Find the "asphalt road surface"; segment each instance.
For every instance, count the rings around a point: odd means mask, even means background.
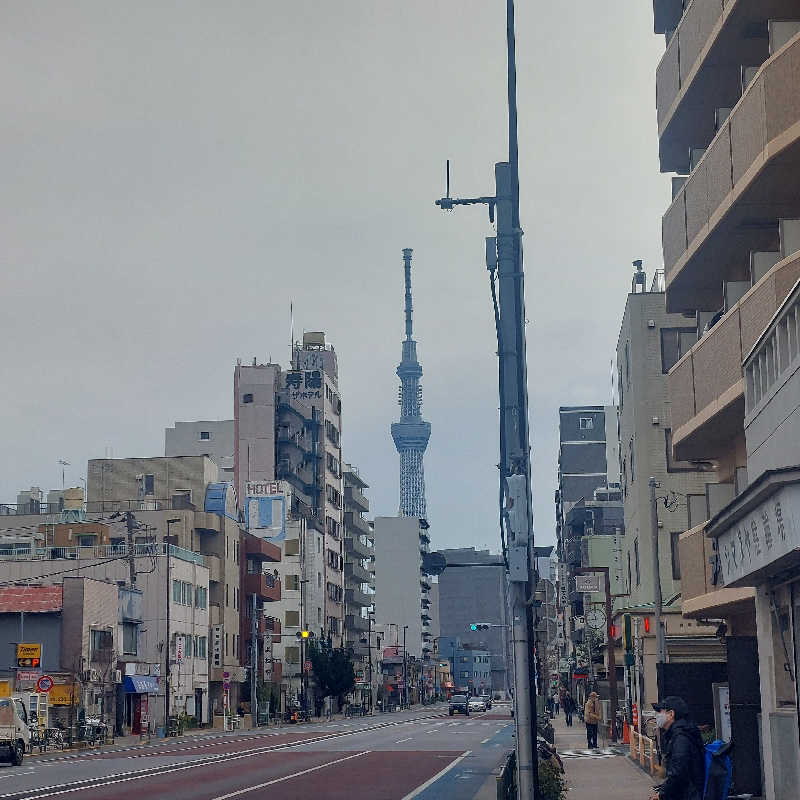
[[[255,800],[259,798],[310,798],[314,800],[390,800],[474,798],[513,744],[513,726],[506,706],[498,705],[486,713],[449,717],[445,708],[437,707],[322,724],[284,727],[263,732],[242,732],[211,734],[80,754],[27,756],[22,767],[0,766],[0,800],[43,800],[50,798],[85,800],[135,800],[165,798],[172,800]]]

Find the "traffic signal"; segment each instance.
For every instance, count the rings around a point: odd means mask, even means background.
[[[624,650],[628,652],[633,651],[632,624],[631,615],[626,613],[623,617],[623,638]]]
[[[480,622],[482,623],[474,623],[470,624],[470,631],[480,631],[487,630],[491,627],[490,623]]]
[[[308,630],[301,630],[296,633],[296,637],[298,640],[305,639],[314,639],[314,633]]]

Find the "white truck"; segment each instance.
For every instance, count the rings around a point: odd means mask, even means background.
[[[23,701],[17,698],[0,698],[0,760],[10,761],[15,767],[22,764],[25,752],[29,749],[30,737],[27,712]]]

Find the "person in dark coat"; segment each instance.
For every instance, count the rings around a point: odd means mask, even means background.
[[[565,715],[565,720],[567,727],[572,727],[572,718],[576,705],[570,693],[566,692],[562,701],[562,705]]]
[[[658,726],[661,730],[662,746],[666,764],[666,779],[652,796],[650,800],[701,800],[705,779],[705,751],[700,732],[696,724],[690,720],[688,706],[682,698],[671,695],[653,706]]]

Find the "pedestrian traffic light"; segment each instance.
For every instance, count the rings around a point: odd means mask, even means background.
[[[626,613],[623,617],[623,642],[625,651],[630,652],[633,650],[632,625],[631,615]]]
[[[470,631],[480,631],[487,630],[491,627],[490,623],[479,622],[481,623],[474,623],[470,624]]]

